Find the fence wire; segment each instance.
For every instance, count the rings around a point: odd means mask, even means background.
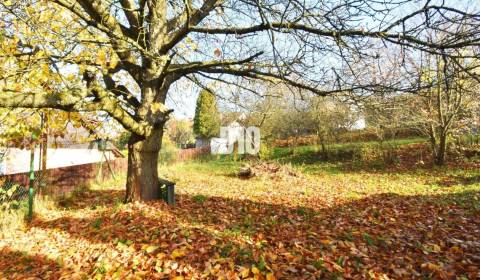
[[[13,181],[7,178],[1,179],[0,177],[0,208],[9,208],[21,205],[24,201],[25,203],[28,199],[29,193],[29,187],[28,183],[24,184]],[[39,172],[33,181],[34,194],[40,193],[45,184],[45,178]]]

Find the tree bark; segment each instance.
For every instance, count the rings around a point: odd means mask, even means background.
[[[439,142],[435,159],[435,164],[439,166],[443,166],[445,163],[446,146],[447,142],[446,140],[447,136],[442,133],[439,137]]]
[[[132,135],[129,140],[128,147],[128,165],[125,202],[142,201],[148,201],[160,199],[159,187],[158,168],[158,160],[163,134],[163,127],[160,128],[156,128],[148,138],[141,140],[136,135]]]

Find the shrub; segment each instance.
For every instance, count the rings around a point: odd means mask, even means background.
[[[164,137],[161,150],[159,156],[159,162],[163,164],[171,163],[176,161],[178,156],[179,150],[173,141],[171,141],[168,137]]]
[[[274,154],[274,150],[265,142],[266,143],[261,143],[259,153],[258,155],[261,160],[267,160],[272,158]]]
[[[354,144],[342,145],[331,149],[327,149],[327,155],[322,155],[325,160],[332,161],[354,161],[360,164],[372,164],[379,167],[396,163],[398,162],[397,147],[394,145],[371,145],[360,143],[352,143]]]
[[[9,209],[0,209],[0,241],[2,238],[2,236],[9,236],[17,230],[24,229],[26,228],[26,218],[28,211],[28,205],[27,200],[23,200],[18,203],[16,207],[13,207]],[[55,203],[51,197],[36,195],[34,201],[34,214],[45,215],[51,212],[55,207]]]
[[[382,145],[380,146],[382,154],[382,159],[385,164],[390,165],[395,164],[399,162],[399,159],[397,151],[398,151],[398,147],[396,145],[388,144],[386,145]]]
[[[278,139],[273,142],[271,146],[276,147],[289,147],[300,146],[315,145],[317,142],[317,136],[315,135],[306,135],[302,136],[294,137],[289,137],[285,139]]]

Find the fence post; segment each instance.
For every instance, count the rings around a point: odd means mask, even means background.
[[[32,143],[31,151],[30,156],[30,164],[29,185],[29,189],[28,210],[28,220],[31,221],[33,216],[33,205],[34,191],[33,186],[35,177],[34,170],[34,164],[35,146],[33,142],[34,142],[35,136],[33,132],[31,137]]]

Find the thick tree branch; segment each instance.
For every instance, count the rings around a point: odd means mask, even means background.
[[[135,47],[139,52],[147,56],[151,57],[152,55],[148,53],[145,49],[134,40],[125,35],[117,28],[105,25],[104,20],[96,20],[78,5],[77,2],[73,3],[68,2],[68,0],[54,0],[54,2],[70,11],[81,19],[87,24],[108,35],[112,47],[121,60],[121,63],[137,82],[139,81],[139,77],[138,73],[141,71],[141,67],[137,65],[136,57],[131,53],[131,47]]]
[[[259,52],[244,59],[238,60],[230,59],[232,60],[210,61],[203,61],[194,62],[183,64],[173,64],[168,68],[167,73],[175,73],[185,75],[199,71],[203,69],[209,68],[218,67],[230,66],[239,65],[251,62],[256,58],[263,54],[263,52]]]
[[[124,110],[116,99],[108,96],[108,92],[99,86],[92,86],[90,90],[84,89],[71,89],[56,93],[36,92],[24,92],[6,91],[0,92],[0,108],[29,108],[36,109],[47,108],[56,109],[73,112],[74,111],[105,111],[118,121],[122,126],[136,134],[143,137],[148,136],[151,131],[151,127],[144,123],[136,121],[128,112]],[[86,100],[87,97],[94,97],[98,97],[98,101]]]
[[[125,86],[121,85],[117,85],[110,74],[105,74],[107,75],[103,75],[104,81],[106,86],[109,91],[113,93],[117,96],[122,97],[127,103],[130,106],[134,109],[137,109],[141,104],[138,100]]]
[[[211,11],[215,9],[219,5],[225,1],[223,0],[205,0],[203,4],[200,8],[195,10],[190,13],[182,14],[179,19],[175,21],[175,24],[182,24],[181,22],[184,21],[183,24],[179,29],[170,34],[168,41],[163,45],[161,49],[161,53],[165,53],[186,37],[190,31],[192,27],[198,25],[203,19],[209,15]],[[187,4],[186,10],[188,11],[189,8]],[[186,19],[181,20],[183,16]],[[172,25],[172,22],[169,24]]]
[[[303,83],[301,79],[292,77],[287,77],[283,75],[272,73],[259,71],[254,69],[242,69],[230,67],[226,68],[209,68],[198,71],[199,73],[222,74],[244,77],[252,79],[260,80],[276,84],[284,83],[285,84],[300,89],[307,90],[318,95],[323,96],[330,95],[328,94],[344,93],[363,90],[373,92],[389,90],[392,91],[411,92],[415,92],[419,89],[415,87],[397,87],[379,84],[375,84],[371,83],[367,85],[356,85],[345,87],[338,86],[334,88],[330,89],[314,85],[308,85],[307,83]]]
[[[85,98],[89,95],[88,91],[84,89],[73,89],[62,92],[55,93],[37,92],[30,92],[24,93],[6,90],[0,93],[0,107],[5,108],[34,108],[38,109],[43,108],[48,108],[59,109],[67,111],[72,111],[76,109],[75,107]]]
[[[115,119],[123,126],[128,130],[142,137],[147,137],[150,135],[152,128],[150,125],[145,122],[137,120],[124,109],[122,107],[120,101],[115,98],[111,97],[108,92],[101,87],[95,84],[91,89],[95,96],[99,98],[101,102],[94,103],[90,103],[83,105],[90,110],[104,111],[106,112]]]
[[[227,28],[191,27],[189,31],[208,34],[242,35],[272,30],[287,33],[293,31],[302,31],[324,37],[329,37],[335,39],[343,37],[365,37],[385,39],[389,39],[394,43],[402,45],[404,41],[420,46],[438,49],[454,49],[471,46],[480,46],[480,38],[472,37],[463,40],[459,42],[451,43],[436,43],[422,40],[417,37],[402,32],[394,33],[390,33],[382,31],[369,31],[352,29],[348,30],[338,30],[340,31],[319,29],[312,26],[297,23],[279,22],[274,22],[272,23],[266,23],[245,27],[235,27]]]
[[[138,33],[141,26],[140,21],[138,10],[134,1],[135,0],[120,0],[121,5],[129,23],[130,27],[134,33]]]
[[[105,26],[109,29],[118,34],[121,34],[128,37],[133,40],[136,40],[136,35],[134,31],[122,25],[115,17],[110,14],[109,8],[104,5],[104,1],[98,0],[77,0],[76,2],[80,4],[85,12],[92,18],[95,22],[100,23]]]

